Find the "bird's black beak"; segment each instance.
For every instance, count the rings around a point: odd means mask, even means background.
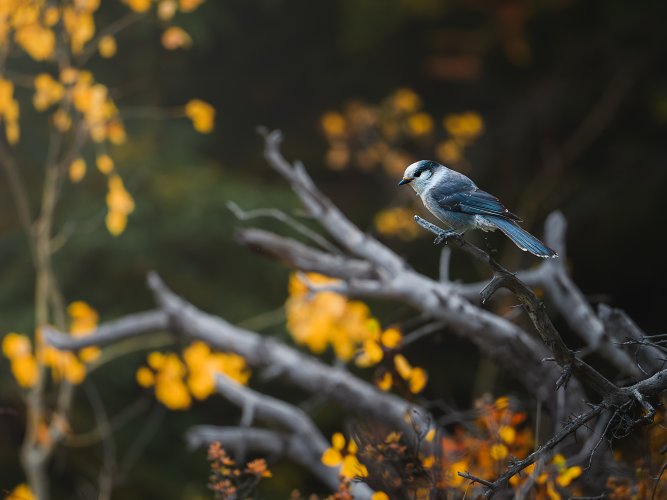
[[[413,178],[405,178],[405,177],[397,184],[399,185],[410,184],[408,183],[412,182]]]

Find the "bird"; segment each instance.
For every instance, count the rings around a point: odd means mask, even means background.
[[[460,235],[471,229],[480,229],[484,231],[494,231],[498,229],[502,232],[519,248],[541,258],[554,258],[558,256],[556,252],[519,226],[521,219],[506,208],[498,198],[480,189],[470,178],[435,161],[427,160],[420,160],[408,166],[399,185],[409,184],[421,199],[427,209],[454,232]]]

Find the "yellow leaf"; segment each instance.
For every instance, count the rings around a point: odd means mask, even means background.
[[[460,161],[463,155],[461,148],[456,141],[450,139],[441,142],[437,145],[436,150],[436,154],[439,160],[445,163],[456,163]]]
[[[54,127],[60,132],[65,132],[69,130],[71,126],[72,120],[70,115],[66,111],[62,109],[58,109],[52,116]]]
[[[91,347],[86,347],[82,349],[78,352],[79,358],[82,362],[86,363],[90,363],[98,359],[101,355],[101,351],[98,347],[90,346]]]
[[[449,467],[449,473],[451,477],[449,479],[449,483],[454,486],[458,486],[462,484],[465,480],[464,478],[458,475],[458,472],[465,472],[469,466],[466,460],[455,462]]]
[[[120,145],[126,143],[126,131],[121,121],[115,120],[111,120],[107,125],[106,135],[107,135],[110,142],[116,145]]]
[[[24,483],[21,483],[14,488],[8,495],[5,499],[12,500],[37,500],[36,496],[32,492],[32,491],[28,485]]]
[[[393,328],[388,328],[382,333],[381,337],[381,341],[382,345],[390,349],[396,348],[400,344],[402,337],[400,330]]]
[[[368,474],[366,467],[362,464],[359,461],[355,455],[346,455],[343,459],[340,472],[341,475],[349,479],[357,477],[366,477]]]
[[[55,47],[55,33],[50,29],[42,26],[38,23],[32,23],[27,25],[23,26],[16,30],[15,39],[20,46],[26,51],[31,58],[37,61],[42,61],[50,58],[53,54]]]
[[[343,459],[341,453],[337,450],[332,448],[328,448],[323,454],[321,458],[321,462],[325,465],[329,467],[333,467],[337,466],[341,463]]]
[[[65,90],[62,84],[47,73],[41,73],[36,77],[34,82],[36,91],[33,97],[33,104],[38,111],[41,111],[60,101],[65,96]]]
[[[557,484],[562,487],[567,487],[571,482],[582,474],[582,468],[579,466],[572,466],[574,467],[567,468],[561,471],[556,479]]]
[[[348,443],[347,450],[348,454],[357,454],[358,450],[358,446],[354,439],[350,439]]]
[[[195,99],[188,102],[185,107],[185,115],[191,120],[196,131],[203,133],[210,133],[214,127],[215,109],[209,104],[199,99]]]
[[[390,500],[390,498],[385,492],[381,491],[377,491],[372,494],[371,499],[372,500]]]
[[[411,393],[416,394],[423,390],[427,382],[428,378],[425,370],[421,368],[417,367],[412,369],[409,380],[409,388]]]
[[[130,8],[132,10],[135,12],[141,13],[145,12],[149,10],[151,6],[151,0],[123,0]]]
[[[426,442],[433,442],[434,439],[436,434],[436,430],[437,429],[433,428],[429,430],[424,439],[425,439]]]
[[[58,21],[60,17],[59,9],[53,6],[52,7],[48,7],[44,10],[43,21],[46,26],[51,27],[55,25]]]
[[[490,456],[495,460],[502,460],[508,456],[508,450],[506,446],[502,444],[495,444],[491,446],[490,452]]]
[[[70,317],[75,318],[93,317],[97,318],[97,313],[90,305],[83,301],[74,301],[68,305],[67,309],[67,313]]]
[[[96,166],[100,172],[106,175],[110,174],[114,169],[114,163],[110,156],[106,154],[102,154],[97,156],[96,161]]]
[[[81,158],[77,158],[77,159],[73,161],[69,168],[69,177],[72,183],[77,183],[81,181],[85,177],[86,169],[86,165],[85,161]]]
[[[158,376],[156,379],[155,392],[156,398],[164,404],[168,408],[174,410],[183,410],[189,408],[192,402],[191,398],[186,386],[181,379],[169,376],[164,377]]]
[[[429,114],[423,112],[419,112],[409,116],[407,123],[408,127],[408,131],[410,135],[417,136],[421,136],[429,134],[433,128],[433,120]]]
[[[169,50],[175,50],[181,48],[189,48],[192,44],[192,39],[188,33],[180,27],[172,26],[165,30],[162,35],[161,40],[163,47]]]
[[[514,428],[509,426],[501,426],[498,431],[500,438],[506,443],[510,444],[514,443],[516,436],[516,432]]]
[[[86,374],[86,370],[85,365],[78,360],[74,355],[70,356],[67,356],[66,360],[64,363],[64,375],[65,379],[71,383],[76,385],[81,383],[84,379]]]
[[[204,0],[179,0],[179,4],[181,11],[186,12],[191,12],[195,10],[198,6],[202,4]]]
[[[557,492],[553,486],[553,482],[549,481],[547,483],[547,495],[549,499],[550,500],[561,500],[561,495]]]
[[[412,112],[417,110],[421,105],[421,99],[415,92],[410,89],[403,88],[396,91],[393,96],[392,100],[395,107],[401,111],[406,112]]]
[[[35,384],[39,375],[39,367],[35,358],[32,354],[28,354],[13,358],[11,364],[11,370],[14,377],[19,385],[24,388],[30,388]]]
[[[149,354],[147,358],[148,365],[155,370],[159,370],[162,369],[166,362],[166,358],[164,354],[159,352],[155,351]]]
[[[368,340],[363,343],[363,347],[360,356],[357,357],[356,364],[361,367],[367,367],[375,365],[381,361],[383,357],[383,351],[379,344],[373,340]]]
[[[496,409],[501,410],[507,409],[509,407],[509,403],[510,401],[509,397],[503,396],[505,397],[500,397],[495,401],[495,405]]]
[[[3,353],[7,358],[12,359],[16,357],[20,357],[30,355],[32,354],[32,344],[29,338],[25,335],[12,332],[5,335],[2,341],[2,349]]]
[[[340,451],[341,449],[342,451],[345,446],[345,438],[342,433],[337,432],[333,434],[332,439],[332,444],[334,449]]]
[[[390,372],[385,372],[380,379],[376,380],[376,383],[381,390],[386,391],[390,390],[392,386],[393,382],[393,378]]]
[[[424,469],[428,470],[432,468],[435,462],[435,457],[434,455],[430,455],[428,456],[423,458],[422,461],[422,465]]]
[[[323,115],[320,121],[322,128],[327,136],[339,136],[344,135],[346,128],[346,123],[345,119],[341,114],[334,112],[328,112]]]
[[[412,372],[412,368],[406,358],[401,354],[397,354],[394,358],[394,364],[396,369],[399,374],[403,379],[408,380]]]
[[[167,21],[173,18],[178,8],[176,0],[161,0],[158,5],[158,17],[163,21]]]
[[[136,375],[136,380],[138,384],[142,387],[147,388],[152,387],[155,383],[155,378],[153,373],[148,367],[142,366],[137,370]]]
[[[105,35],[99,40],[98,47],[99,52],[102,57],[107,58],[111,58],[116,54],[117,50],[117,46],[116,41],[114,37],[110,35]]]
[[[215,381],[214,374],[203,370],[198,370],[194,372],[191,372],[187,379],[187,385],[190,392],[196,399],[203,400],[207,398],[215,392]]]
[[[559,470],[563,469],[566,465],[566,460],[565,456],[559,453],[555,455],[554,455],[552,459],[552,464],[554,464]]]

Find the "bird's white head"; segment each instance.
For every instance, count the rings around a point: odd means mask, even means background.
[[[447,168],[435,161],[427,160],[420,160],[408,166],[405,171],[403,178],[399,183],[399,185],[410,184],[413,189],[419,194],[420,194],[427,190],[432,184],[436,180],[437,174],[440,170],[444,170]]]

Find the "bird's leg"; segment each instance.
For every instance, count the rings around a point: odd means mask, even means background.
[[[415,221],[424,228],[431,232],[437,236],[434,242],[435,245],[439,245],[444,241],[454,236],[460,236],[457,232],[453,230],[446,230],[439,227],[416,215],[415,216]]]
[[[453,236],[459,234],[455,232],[457,231],[451,230],[442,230],[441,228],[441,231],[437,236],[434,241],[434,245],[439,245],[444,241]]]

